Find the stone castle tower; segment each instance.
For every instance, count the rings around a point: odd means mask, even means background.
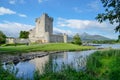
[[[29,34],[29,38],[30,42],[36,42],[43,43],[58,42],[65,42],[66,44],[67,40],[67,35],[66,34],[60,35],[54,35],[53,32],[53,18],[48,16],[49,15],[45,13],[43,14],[42,15],[42,16],[38,18],[37,17],[35,21],[36,23],[36,27],[28,32],[31,34]]]

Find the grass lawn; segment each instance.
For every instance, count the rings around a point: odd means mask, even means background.
[[[95,49],[95,47],[89,46],[81,46],[73,44],[65,43],[52,43],[48,44],[38,44],[28,45],[30,46],[25,45],[11,46],[6,46],[0,47],[0,53],[18,53],[27,52],[42,51],[75,51],[80,50],[80,51],[84,50]]]

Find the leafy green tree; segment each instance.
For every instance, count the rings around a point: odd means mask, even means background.
[[[0,44],[5,43],[6,39],[6,35],[1,31],[0,32]]]
[[[24,39],[28,38],[29,34],[29,32],[27,31],[20,31],[20,35],[19,38],[26,38]]]
[[[120,33],[120,0],[101,0],[102,3],[104,8],[105,8],[105,12],[100,14],[98,14],[98,16],[96,18],[100,23],[107,20],[112,24],[117,23],[118,24],[115,29],[115,31]]]
[[[79,45],[83,44],[82,43],[81,39],[78,33],[74,35],[73,38],[73,43]]]
[[[118,41],[120,41],[120,34],[118,37]]]
[[[120,34],[118,37],[119,41],[120,39]]]

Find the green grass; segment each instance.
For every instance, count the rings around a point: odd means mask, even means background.
[[[8,46],[0,47],[0,53],[18,53],[27,52],[42,51],[75,51],[79,50],[80,51],[84,50],[95,49],[95,47],[89,46],[81,46],[73,44],[65,43],[53,43],[49,44],[35,44],[27,46],[28,45],[24,45],[12,46]]]
[[[0,80],[20,80],[16,78],[14,73],[12,72],[9,71],[11,70],[7,70],[3,69],[2,65],[1,64],[0,62]]]
[[[36,80],[94,80],[94,78],[88,75],[87,76],[85,72],[77,72],[76,70],[72,69],[65,69],[65,70],[57,72],[55,72],[47,74],[41,75],[39,77],[39,75],[34,78]],[[39,73],[38,72],[38,74],[39,74]]]
[[[1,45],[2,47],[9,46],[15,46],[18,45],[16,46],[22,45],[26,45],[24,44],[3,44]]]
[[[120,80],[120,50],[108,50],[106,51],[98,51],[91,55],[90,56],[88,59],[87,63],[87,67],[88,71],[91,75],[92,76],[93,76],[100,79],[101,80]]]

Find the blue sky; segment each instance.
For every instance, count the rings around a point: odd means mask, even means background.
[[[53,21],[54,27],[54,32],[66,33],[70,35],[74,35],[75,33],[79,33],[81,34],[85,32],[89,34],[96,35],[98,34],[101,35],[111,38],[116,39],[118,34],[114,32],[115,25],[111,25],[107,22],[105,22],[101,24],[96,21],[95,18],[96,17],[98,13],[104,12],[104,10],[100,1],[101,0],[0,0],[0,30],[1,30],[8,36],[14,37],[18,36],[20,31],[23,30],[28,30],[33,28],[34,26],[35,28],[35,18],[40,17],[43,13],[47,13],[50,16],[54,18],[54,23]]]

